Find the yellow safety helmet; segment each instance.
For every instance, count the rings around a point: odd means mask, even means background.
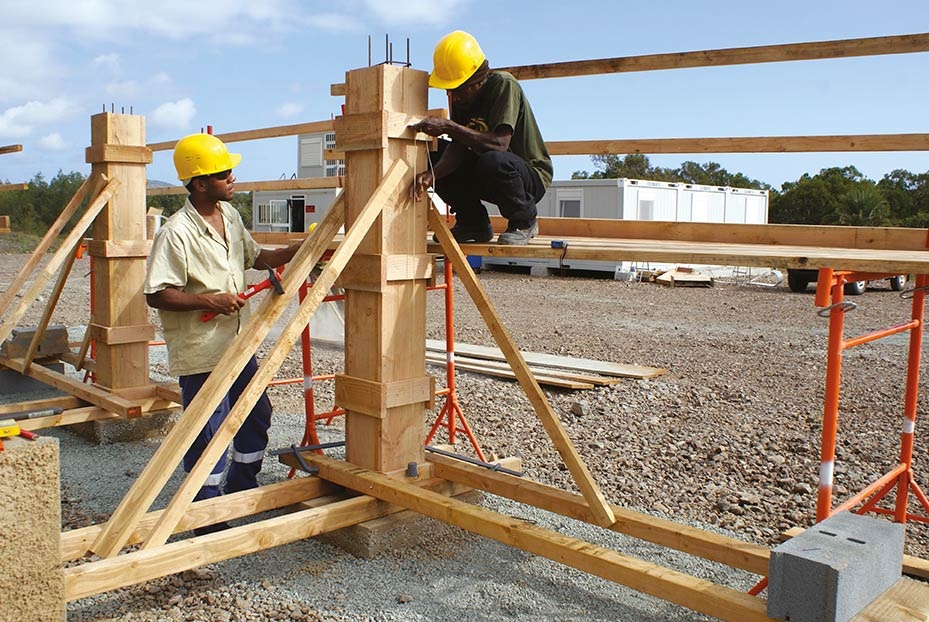
[[[458,30],[450,33],[441,38],[434,49],[434,68],[429,78],[430,87],[449,90],[457,88],[470,78],[485,60],[485,56],[475,38],[467,32]]]
[[[241,162],[242,156],[236,153],[230,153],[224,143],[216,137],[206,133],[199,133],[186,136],[179,140],[176,144],[173,156],[175,166],[179,180],[184,181],[198,176],[207,175],[235,168]]]

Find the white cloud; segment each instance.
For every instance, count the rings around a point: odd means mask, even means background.
[[[364,25],[362,21],[351,15],[334,13],[322,13],[308,16],[303,20],[309,25],[324,30],[332,32],[360,32],[364,30]]]
[[[115,81],[110,83],[105,86],[105,90],[106,94],[113,98],[126,100],[150,94],[156,92],[162,92],[166,87],[171,86],[173,82],[170,76],[164,72],[160,72],[153,75],[144,81],[132,80]]]
[[[116,53],[112,53],[104,55],[100,55],[94,58],[92,62],[95,67],[106,69],[113,74],[118,74],[121,72],[120,61],[120,55]]]
[[[49,151],[61,151],[66,150],[69,146],[58,132],[54,132],[40,138],[37,144],[42,150]]]
[[[196,113],[196,108],[192,100],[188,98],[184,98],[175,102],[168,102],[160,105],[147,117],[149,121],[153,126],[170,129],[185,129],[189,127],[191,121]]]
[[[420,25],[429,24],[436,25],[455,21],[456,16],[464,12],[464,6],[467,0],[406,0],[399,2],[392,0],[364,0],[365,7],[381,21],[387,24],[406,24],[415,23]]]
[[[9,108],[0,113],[0,137],[21,137],[29,135],[38,127],[59,122],[76,112],[75,106],[65,98],[57,98],[48,102],[30,101],[22,105]]]
[[[279,118],[290,119],[297,117],[304,109],[303,105],[293,102],[286,102],[275,108],[275,113]]]

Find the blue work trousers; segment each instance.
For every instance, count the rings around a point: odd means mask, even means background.
[[[226,479],[225,492],[230,493],[257,487],[257,474],[261,470],[264,453],[268,443],[268,432],[271,423],[272,407],[269,399],[264,391],[233,439],[232,461]],[[256,358],[251,357],[184,457],[183,464],[185,472],[190,472],[230,411],[258,369]],[[195,501],[219,496],[227,459],[225,452],[196,496]],[[188,407],[210,374],[203,373],[178,377],[184,409]]]

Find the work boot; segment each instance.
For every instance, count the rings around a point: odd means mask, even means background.
[[[451,232],[456,241],[460,244],[465,243],[483,243],[491,241],[495,235],[489,222],[476,225],[474,224],[462,222],[456,222],[455,226],[451,227]],[[434,234],[433,240],[438,243],[438,238]]]
[[[511,222],[505,232],[500,234],[497,243],[501,245],[526,245],[531,238],[535,237],[538,233],[538,227],[537,223],[534,219],[529,225],[520,226]]]

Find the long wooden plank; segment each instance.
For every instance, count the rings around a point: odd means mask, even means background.
[[[596,238],[585,242],[595,244],[613,239],[632,240],[654,240],[792,247],[801,246],[872,250],[903,250],[926,251],[926,228],[830,226],[783,224],[692,223],[668,221],[637,221],[614,218],[608,219],[540,217],[538,221],[541,235],[550,238]],[[492,215],[491,220],[496,231],[503,231],[508,223],[501,217]],[[580,244],[586,240],[573,240]]]
[[[900,35],[815,42],[718,49],[712,50],[656,54],[498,68],[513,74],[519,80],[659,70],[807,60],[924,52],[929,51],[929,34]]]
[[[305,453],[306,460],[319,468],[320,477],[472,532],[663,599],[691,609],[727,620],[746,622],[771,620],[765,614],[766,604],[762,599],[635,558],[537,526],[533,524],[437,494],[359,467],[323,456]]]
[[[285,507],[308,500],[337,492],[339,488],[332,484],[314,477],[300,477],[252,489],[195,502],[189,507],[189,511],[177,525],[176,533],[200,527]],[[93,525],[79,529],[63,532],[60,539],[61,561],[66,562],[83,557],[102,529],[102,525]],[[146,514],[128,540],[129,545],[141,542],[155,525],[162,513],[161,509]]]
[[[85,406],[85,402],[73,396],[56,397],[10,403],[0,404],[0,418],[5,418],[4,416],[40,411],[45,411],[56,408],[63,410]]]
[[[307,134],[321,132],[333,132],[333,120],[324,120],[295,124],[216,134],[214,135],[225,143]],[[177,142],[176,140],[156,143],[151,143],[146,146],[153,151],[163,151],[173,149]]]
[[[275,190],[304,190],[326,188],[342,188],[342,179],[338,177],[322,177],[320,178],[305,178],[282,180],[273,180],[249,182],[242,182],[236,181],[236,192]],[[187,194],[186,188],[182,186],[164,186],[166,187],[146,188],[146,195],[154,196]]]
[[[614,531],[763,576],[767,574],[770,552],[766,547],[719,535],[635,511],[616,505],[611,505],[617,521],[608,528]],[[433,466],[435,476],[458,482],[462,484],[584,522],[593,522],[583,497],[524,478],[516,477],[476,466],[434,453],[427,453],[427,459]]]
[[[530,370],[532,376],[538,384],[565,389],[570,389],[576,391],[595,388],[593,383],[548,376]],[[455,368],[464,371],[471,371],[488,376],[493,376],[497,378],[507,378],[513,380],[518,380],[515,372],[509,368],[495,367],[470,363],[463,363],[455,362]],[[426,362],[435,365],[445,366],[448,362],[443,358],[426,355]]]
[[[541,375],[600,386],[612,385],[622,382],[621,378],[614,376],[606,376],[594,374],[587,374],[562,368],[546,368],[542,366],[533,367],[531,363],[527,360],[530,365],[530,370],[537,378]],[[466,365],[491,369],[500,369],[511,370],[509,364],[505,361],[459,356],[456,353],[455,360],[456,365]],[[447,363],[447,354],[444,350],[434,351],[427,350],[427,360],[443,365]]]
[[[901,577],[894,585],[852,618],[852,622],[916,622],[929,620],[929,586],[924,583],[903,577]]]
[[[101,420],[120,419],[120,415],[98,406],[87,406],[89,407],[70,408],[60,413],[26,420],[22,420],[18,422],[21,428],[32,431],[49,428]]]
[[[0,184],[0,192],[16,191],[25,190],[29,187],[28,183],[10,183],[8,184]]]
[[[0,356],[0,365],[41,381],[53,387],[63,390],[76,397],[105,409],[122,417],[129,418],[141,416],[141,407],[137,404],[113,394],[92,384],[87,384],[41,365],[32,365],[26,370],[23,359],[14,359]]]
[[[551,248],[551,238],[537,237],[528,246],[510,245],[506,246],[473,244],[462,245],[463,250],[469,255],[501,257],[543,258],[557,260],[563,257],[566,264],[576,260],[663,262],[770,267],[775,266],[812,269],[827,268],[894,274],[929,274],[929,251],[852,249],[800,246],[786,246],[708,242],[670,241],[658,239],[611,240],[607,243],[596,242],[586,245],[575,239],[567,239],[570,247],[566,250]],[[430,250],[438,250],[438,246],[430,244]]]
[[[7,154],[11,153],[20,152],[23,150],[23,146],[20,144],[15,144],[13,145],[0,146],[0,154]]]
[[[929,151],[929,134],[923,133],[904,134],[787,136],[753,137],[710,137],[688,138],[578,140],[570,141],[547,141],[546,146],[552,156],[576,155],[645,154],[702,154],[725,153],[798,153],[912,151]]]
[[[428,213],[429,223],[439,240],[446,257],[450,261],[483,318],[485,323],[513,369],[522,387],[547,433],[591,508],[598,524],[608,526],[615,520],[606,500],[567,435],[562,425],[538,384],[533,377],[525,361],[493,307],[485,291],[474,273],[461,249],[455,241],[445,220],[434,205],[430,205]]]
[[[76,212],[89,191],[101,181],[95,176],[91,174],[81,185],[38,243],[30,256],[17,275],[0,297],[0,316],[6,312],[15,296],[19,293],[29,278],[33,276],[36,269],[58,236]]]
[[[371,196],[348,230],[342,243],[329,260],[310,290],[264,359],[261,366],[208,444],[196,464],[187,475],[144,544],[143,549],[158,546],[166,542],[221,455],[225,451],[253,407],[319,306],[381,213],[388,197],[397,191],[409,170],[409,165],[398,159],[387,173],[378,188]],[[306,280],[313,266],[309,266],[301,279]],[[323,247],[325,241],[321,240],[318,246]]]
[[[354,498],[269,519],[211,534],[171,543],[152,549],[135,551],[126,554],[64,569],[65,598],[70,601],[171,574],[278,546],[402,511],[402,507],[390,505],[370,496],[359,496]],[[456,494],[457,487],[448,482],[433,479],[418,483],[426,489],[440,491],[436,494]]]
[[[528,364],[543,367],[550,367],[583,371],[618,377],[651,378],[666,373],[664,369],[651,367],[616,363],[583,358],[570,357],[523,351],[522,356]],[[477,358],[501,361],[506,360],[501,350],[496,348],[468,344],[456,343],[455,348],[455,354]],[[427,340],[427,350],[437,352],[445,352],[445,343],[437,340]]]
[[[241,331],[229,347],[228,354],[215,368],[195,398],[158,448],[152,458],[116,509],[91,549],[102,557],[112,557],[118,553],[144,514],[167,482],[171,474],[241,370],[245,363],[263,342],[267,335],[325,251],[331,239],[342,225],[344,213],[344,202],[340,196],[332,205],[314,233],[306,239],[282,276],[283,294],[265,297],[258,311],[253,316],[246,330]]]

